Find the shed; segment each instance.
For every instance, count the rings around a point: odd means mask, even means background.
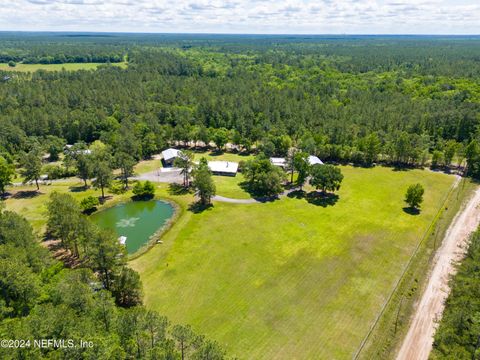
[[[238,163],[234,162],[224,161],[209,161],[208,164],[209,169],[211,170],[214,175],[235,176],[238,170]]]
[[[163,161],[165,166],[172,166],[175,159],[179,157],[182,153],[180,150],[172,148],[170,148],[163,151],[162,152]]]

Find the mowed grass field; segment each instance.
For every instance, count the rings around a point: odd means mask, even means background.
[[[334,205],[316,205],[302,198],[284,198],[270,203],[238,204],[215,203],[213,208],[200,213],[193,213],[185,209],[189,199],[178,198],[184,210],[179,220],[163,238],[164,243],[130,263],[140,273],[144,288],[146,305],[168,316],[173,322],[191,324],[198,331],[218,341],[233,355],[246,359],[350,359],[377,315],[412,253],[440,207],[444,198],[454,181],[454,177],[422,170],[398,171],[381,167],[370,169],[341,167],[345,178]],[[405,213],[403,199],[407,186],[418,181],[426,188],[424,205],[419,216]]]
[[[55,71],[60,71],[64,69],[68,71],[87,70],[95,70],[100,65],[106,65],[102,63],[75,63],[53,64],[26,64],[18,63],[15,67],[11,67],[6,63],[0,63],[0,71],[23,72],[34,72],[38,70]],[[111,65],[120,67],[125,68],[128,66],[127,63],[122,62],[120,63],[111,63]]]

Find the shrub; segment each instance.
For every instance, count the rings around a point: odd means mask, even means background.
[[[132,191],[135,196],[139,198],[150,198],[154,196],[155,192],[155,186],[149,181],[145,181],[142,185],[141,181],[134,184]]]
[[[111,193],[118,195],[118,194],[122,194],[126,192],[125,186],[124,186],[123,182],[119,181],[115,181],[111,183],[109,189]]]
[[[91,212],[95,211],[97,206],[99,205],[99,201],[97,197],[91,196],[89,196],[85,198],[80,202],[80,205],[84,212]]]

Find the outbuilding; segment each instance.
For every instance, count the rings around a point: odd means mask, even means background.
[[[162,154],[163,162],[164,166],[173,166],[173,164],[176,158],[180,157],[182,153],[180,150],[172,148],[170,148],[163,151],[162,150]]]
[[[316,156],[312,155],[310,155],[307,160],[309,164],[309,165],[313,166],[314,165],[321,165],[325,164]]]
[[[238,170],[238,163],[234,162],[224,161],[209,161],[208,164],[209,169],[211,170],[214,175],[233,176],[235,176]]]
[[[286,159],[282,157],[271,157],[270,160],[271,164],[275,166],[280,167],[284,169],[285,169],[286,165]]]

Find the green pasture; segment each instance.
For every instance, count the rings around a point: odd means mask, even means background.
[[[192,324],[195,329],[220,342],[231,354],[247,359],[350,358],[367,332],[413,251],[434,217],[454,180],[452,176],[419,170],[399,171],[381,167],[370,169],[342,167],[345,179],[337,198],[325,199],[285,198],[270,203],[246,204],[215,203],[213,207],[197,214],[186,210],[177,223],[164,237],[164,243],[132,262],[132,267],[141,273],[147,306],[166,314],[175,322]],[[417,181],[426,188],[425,201],[419,214],[413,215],[405,211],[403,199],[407,186]]]

